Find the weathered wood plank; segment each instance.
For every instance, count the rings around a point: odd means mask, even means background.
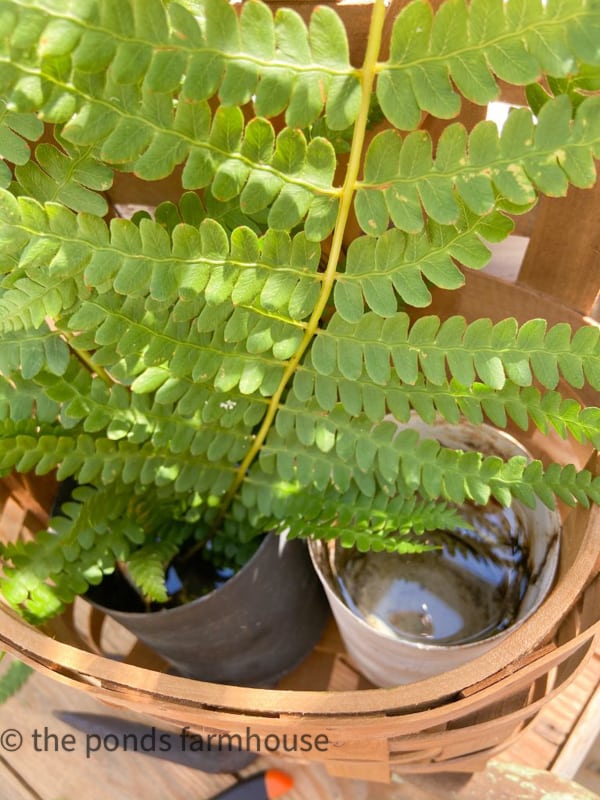
[[[573,778],[585,760],[591,744],[600,735],[600,689],[597,689],[588,699],[583,708],[563,745],[554,759],[552,766],[552,772],[567,778]],[[596,687],[600,681],[600,676],[597,676]],[[598,671],[598,662],[594,665]],[[596,754],[600,751],[597,745]]]
[[[26,781],[26,777],[22,776],[12,768],[10,764],[5,758],[0,756],[0,800],[45,800],[32,790]]]
[[[86,757],[86,733],[75,731],[54,716],[54,710],[80,711],[95,713],[112,713],[109,709],[86,694],[53,681],[36,673],[20,692],[0,707],[0,729],[17,728],[23,737],[23,746],[16,752],[3,754],[7,766],[0,764],[0,800],[53,800],[83,797],[87,800],[106,800],[108,796],[126,800],[164,800],[167,796],[171,800],[206,800],[236,781],[234,777],[221,775],[208,775],[192,768],[176,765],[152,758],[145,753],[101,750]],[[47,750],[37,753],[33,736],[37,732],[38,748]],[[51,734],[44,745],[44,728]],[[62,744],[75,749],[69,753]],[[16,780],[15,775],[21,776],[21,784]],[[75,740],[62,738],[71,735]]]

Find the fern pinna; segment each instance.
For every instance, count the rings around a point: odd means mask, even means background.
[[[413,546],[404,534],[457,526],[457,505],[466,500],[583,503],[600,500],[600,482],[585,471],[450,450],[395,426],[415,412],[424,418],[537,426],[599,446],[600,411],[560,394],[559,383],[600,388],[599,328],[506,319],[499,323],[410,314],[429,305],[431,285],[452,290],[464,284],[463,268],[481,269],[491,256],[485,243],[503,240],[513,228],[509,215],[531,209],[539,194],[564,195],[569,185],[591,187],[600,146],[600,11],[595,0],[446,0],[435,13],[427,0],[412,0],[390,25],[389,56],[381,56],[386,3],[374,0],[363,66],[351,65],[345,28],[332,7],[316,6],[307,24],[291,9],[272,10],[258,0],[234,8],[224,0],[4,0],[0,5],[1,132],[0,471],[56,472],[81,484],[59,518],[32,543],[4,546],[4,595],[37,620],[55,612],[123,560],[151,599],[165,599],[162,566],[186,541],[211,537],[225,551],[269,528],[297,536],[340,537],[345,545],[401,551]],[[104,194],[118,171],[156,182],[179,171],[181,198],[129,219],[111,218]],[[493,122],[480,122],[469,133],[461,122],[449,122],[436,144],[420,126],[424,113],[448,121],[460,114],[463,98],[482,106],[499,96],[499,80],[528,87],[532,108],[513,110],[500,134]],[[357,219],[361,234],[346,242],[351,214]],[[370,134],[375,118],[384,130]]]

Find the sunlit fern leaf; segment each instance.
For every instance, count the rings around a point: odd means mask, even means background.
[[[530,110],[520,109],[511,111],[500,135],[494,122],[480,122],[469,134],[460,122],[448,125],[440,137],[434,157],[431,136],[425,131],[416,131],[403,138],[394,131],[383,132],[373,139],[366,156],[365,175],[356,197],[356,211],[363,230],[370,235],[380,235],[385,232],[391,220],[398,229],[414,233],[422,229],[424,215],[442,225],[455,224],[461,214],[461,201],[473,214],[486,215],[494,211],[498,193],[514,204],[524,206],[533,204],[539,190],[550,196],[564,196],[570,184],[583,188],[591,187],[597,177],[593,157],[596,150],[594,129],[600,114],[600,98],[592,97],[582,100],[572,121],[573,106],[566,94],[544,103],[535,126]]]
[[[462,97],[482,105],[498,98],[498,79],[521,85],[532,83],[544,73],[557,77],[566,77],[576,69],[577,62],[598,63],[597,43],[600,27],[593,3],[574,0],[558,3],[546,3],[541,0],[523,3],[503,3],[498,0],[448,0],[434,13],[430,4],[424,0],[416,0],[407,5],[397,17],[392,32],[389,58],[381,67],[377,87],[377,95],[386,116],[399,129],[412,130],[419,125],[422,110],[442,119],[449,119],[459,114]]]

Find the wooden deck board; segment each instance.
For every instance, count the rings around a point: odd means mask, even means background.
[[[4,754],[5,761],[13,772],[13,782],[9,783],[9,774],[6,768],[1,772],[0,800],[71,800],[82,797],[86,800],[106,800],[108,796],[126,800],[167,800],[206,800],[235,781],[233,777],[208,775],[197,770],[157,760],[143,753],[101,751],[86,759],[84,733],[75,731],[54,716],[54,711],[60,710],[112,714],[112,710],[86,694],[35,673],[22,690],[0,708],[0,731],[15,727],[23,736],[23,745],[17,752]],[[50,737],[48,752],[35,752],[32,734],[36,731],[41,733],[46,729],[59,738],[59,752],[54,752],[54,741]],[[60,748],[62,736],[73,734],[76,740],[74,752],[68,752]],[[14,787],[14,773],[22,777],[23,785],[30,788],[30,795],[23,788],[20,795]]]
[[[0,796],[1,800],[29,800],[45,800],[30,787],[25,778],[15,771],[8,760],[0,755]]]

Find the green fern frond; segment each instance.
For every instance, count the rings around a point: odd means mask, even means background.
[[[112,442],[124,441],[137,446],[146,445],[158,451],[192,459],[198,468],[224,461],[235,465],[248,449],[253,423],[252,408],[241,395],[221,394],[189,384],[188,389],[173,396],[173,384],[155,393],[133,393],[120,384],[109,385],[91,374],[82,366],[72,362],[63,377],[41,372],[35,378],[36,383],[22,380],[19,375],[11,376],[12,385],[6,382],[6,402],[13,411],[10,416],[13,420],[34,417],[39,421],[52,422],[58,417],[64,430],[104,436]],[[74,466],[74,455],[66,458],[71,465],[59,465],[61,475]],[[3,400],[3,384],[0,382],[0,400]],[[178,486],[183,485],[184,479],[179,477]],[[0,409],[0,418],[8,418]],[[21,408],[18,418],[15,412]]]
[[[59,139],[58,146],[48,143],[39,144],[35,150],[35,159],[15,168],[15,178],[17,192],[26,194],[40,202],[59,202],[68,208],[77,211],[103,216],[108,212],[108,203],[100,193],[110,188],[112,184],[112,170],[100,163],[91,156],[92,150],[90,146],[81,148]]]
[[[41,426],[34,421],[24,423],[5,420],[0,422],[0,473],[6,474],[13,469],[22,472],[34,471],[38,474],[46,474],[56,469],[59,481],[73,476],[82,484],[93,482],[134,487],[163,486],[171,485],[176,492],[188,492],[192,489],[217,498],[225,491],[236,468],[227,458],[227,450],[236,444],[236,439],[225,432],[212,434],[217,446],[208,446],[205,453],[197,453],[191,458],[187,452],[174,453],[166,443],[161,449],[147,441],[141,444],[125,440],[114,441],[102,436],[95,437],[76,429],[66,430],[57,424]]]
[[[393,375],[385,386],[375,382],[369,375],[363,374],[360,378],[348,380],[338,370],[332,375],[321,375],[308,362],[296,374],[292,392],[277,416],[276,425],[281,432],[288,430],[296,417],[300,426],[305,415],[314,416],[333,411],[339,403],[350,416],[364,414],[371,422],[380,422],[389,412],[400,422],[407,422],[412,409],[427,423],[433,423],[437,415],[454,424],[458,424],[462,416],[474,424],[482,424],[485,416],[497,427],[506,428],[508,418],[526,431],[531,420],[544,435],[552,428],[564,439],[569,435],[581,442],[588,442],[598,448],[600,432],[597,407],[583,407],[572,398],[563,398],[559,392],[553,391],[540,392],[535,386],[520,387],[508,379],[500,390],[476,381],[466,387],[454,379],[438,385],[428,382],[421,374],[413,384],[402,382]],[[316,411],[306,404],[315,397],[318,403]]]
[[[56,421],[59,410],[59,405],[48,397],[40,388],[28,382],[24,382],[12,376],[9,380],[0,374],[0,420],[11,419],[16,422],[35,419],[42,423],[50,423]]]
[[[353,240],[348,248],[344,271],[337,277],[334,292],[335,305],[341,317],[348,322],[357,322],[363,316],[365,305],[380,316],[392,316],[397,310],[397,299],[416,307],[426,307],[432,300],[429,283],[444,289],[456,289],[464,284],[465,279],[456,262],[472,269],[482,269],[488,262],[492,254],[481,239],[496,243],[507,237],[513,229],[513,222],[500,212],[493,211],[485,216],[477,216],[461,204],[460,218],[452,226],[439,224],[429,220],[426,232],[407,235],[398,228],[387,229],[387,222],[381,236],[362,236]],[[409,210],[408,204],[402,203],[403,213]],[[418,214],[422,224],[420,209]]]
[[[51,203],[44,207],[29,197],[14,198],[9,192],[0,191],[0,242],[2,246],[0,273],[9,273],[2,282],[0,294],[1,324],[3,331],[40,327],[46,316],[59,317],[64,310],[70,308],[85,291],[83,272],[89,260],[91,242],[99,251],[108,241],[105,224],[101,219],[89,214],[77,216],[59,204]]]
[[[2,197],[7,219],[2,238],[12,241],[12,256],[20,245],[27,275],[0,293],[0,308],[4,305],[6,328],[37,326],[50,311],[63,331],[90,334],[87,338],[77,336],[76,348],[95,351],[95,364],[112,368],[124,356],[143,355],[139,371],[165,363],[172,374],[204,382],[212,378],[218,391],[228,391],[239,383],[242,394],[253,394],[258,384],[277,386],[282,361],[293,354],[303,334],[303,323],[319,293],[320,280],[317,271],[321,250],[300,233],[293,237],[273,231],[260,238],[249,228],[238,228],[229,237],[216,221],[205,219],[198,228],[185,224],[175,226],[172,245],[168,234],[159,223],[143,219],[139,228],[127,220],[114,220],[110,233],[96,217],[72,215],[56,206],[38,207],[27,201],[18,202],[7,193]],[[56,251],[48,268],[40,269],[30,263],[32,252],[47,254],[49,246]],[[66,316],[76,299],[85,296],[73,317]],[[35,228],[30,212],[36,213]],[[160,376],[153,370],[152,379]]]
[[[364,179],[359,185],[355,203],[358,220],[366,233],[379,236],[386,231],[391,218],[397,229],[416,233],[423,228],[423,213],[440,224],[454,224],[461,214],[459,199],[476,215],[487,215],[495,209],[497,192],[515,205],[528,206],[534,203],[539,191],[551,196],[564,196],[570,183],[581,188],[591,188],[596,178],[594,159],[600,152],[594,132],[600,117],[600,97],[589,97],[580,104],[572,121],[572,104],[565,94],[545,103],[535,126],[530,110],[518,109],[511,111],[500,135],[494,122],[481,122],[468,134],[463,125],[458,123],[447,126],[439,139],[434,159],[432,140],[426,131],[415,131],[403,139],[393,131],[383,132],[373,139],[366,156]]]
[[[425,531],[454,530],[465,523],[455,508],[438,503],[428,503],[411,498],[400,509],[388,509],[382,512],[358,513],[354,512],[346,517],[339,508],[328,508],[316,503],[314,516],[300,512],[296,515],[289,511],[284,522],[278,527],[289,539],[308,538],[339,541],[342,546],[348,548],[355,547],[361,552],[392,552],[399,553],[422,552],[436,547],[417,540],[417,536]],[[305,499],[302,504],[310,507],[310,502]]]
[[[377,95],[383,111],[392,124],[402,130],[412,130],[419,125],[422,110],[442,119],[449,119],[460,113],[461,96],[482,105],[496,99],[499,93],[497,78],[519,85],[533,83],[544,73],[557,77],[565,77],[576,70],[577,61],[596,65],[600,59],[597,46],[600,27],[594,3],[576,0],[554,3],[535,2],[505,3],[487,0],[447,0],[434,15],[431,5],[423,0],[416,0],[403,9],[395,21],[391,38],[389,60],[380,66]]]
[[[47,614],[54,614],[90,586],[99,583],[105,574],[113,571],[117,562],[127,562],[129,575],[145,595],[158,602],[165,602],[164,568],[186,540],[193,537],[195,528],[183,521],[173,523],[177,510],[172,501],[161,503],[160,492],[149,490],[133,496],[122,488],[85,486],[74,489],[70,498],[62,504],[59,514],[50,519],[47,530],[39,533],[34,542],[19,542],[2,546],[1,554],[7,565],[1,583],[2,591],[12,604],[22,608],[32,620],[40,623]],[[35,568],[30,568],[29,555],[35,552]]]
[[[4,330],[39,326],[46,316],[57,318],[70,310],[74,303],[88,295],[92,286],[100,295],[110,291],[122,293],[134,286],[133,295],[149,295],[157,301],[167,302],[182,298],[174,319],[185,320],[198,315],[202,309],[192,302],[200,291],[204,291],[207,302],[214,305],[228,288],[235,303],[250,303],[263,292],[273,298],[274,271],[288,266],[291,280],[298,273],[297,285],[290,286],[290,322],[303,317],[303,309],[314,295],[317,284],[313,273],[319,261],[320,249],[299,236],[291,240],[284,234],[259,239],[252,229],[245,227],[232,234],[230,241],[222,225],[206,217],[208,210],[227,221],[229,212],[208,203],[206,210],[195,194],[186,193],[175,212],[179,218],[169,231],[165,230],[165,207],[157,209],[157,223],[147,218],[137,225],[127,220],[114,220],[109,229],[103,220],[90,214],[74,215],[62,206],[52,203],[41,206],[29,197],[15,198],[7,191],[0,194],[0,241],[3,246],[0,273],[7,273],[0,295],[1,323]],[[259,251],[265,254],[261,265],[252,261]]]
[[[282,481],[279,476],[266,474],[259,464],[255,464],[239,496],[234,502],[229,521],[234,518],[237,526],[243,527],[246,520],[253,529],[269,530],[293,538],[339,539],[343,546],[399,552],[414,552],[432,548],[418,539],[422,533],[439,529],[454,530],[459,527],[469,527],[457,509],[447,503],[427,501],[410,491],[391,494],[386,490],[378,490],[369,498],[355,485],[344,490],[330,485],[316,492],[299,481]]]
[[[360,82],[349,63],[346,33],[336,14],[326,7],[315,10],[308,28],[295,12],[282,9],[275,19],[263,3],[246,4],[238,17],[225,0],[207,0],[202,5],[203,24],[176,2],[166,8],[157,0],[142,5],[121,0],[108,13],[101,4],[71,9],[63,15],[51,5],[12,4],[16,19],[3,57],[5,94],[16,108],[36,109],[47,121],[63,125],[62,136],[79,147],[93,146],[102,162],[129,169],[148,181],[166,177],[184,161],[183,186],[192,190],[211,185],[214,195],[222,200],[241,195],[241,207],[247,214],[272,205],[268,224],[277,229],[301,205],[312,238],[324,238],[334,225],[337,204],[336,193],[331,187],[335,165],[335,151],[324,138],[307,141],[298,128],[307,127],[325,111],[330,128],[345,129],[355,120],[360,100]],[[239,107],[252,99],[260,117],[246,126]],[[277,136],[266,118],[285,112],[289,127]],[[28,49],[21,43],[19,17],[28,15]],[[216,92],[223,104],[213,114],[207,100]],[[174,104],[176,93],[183,102]]]
[[[430,383],[421,376],[413,385],[393,379],[384,387],[376,383],[366,374],[355,380],[348,380],[337,372],[334,377],[321,375],[308,365],[298,370],[292,393],[278,414],[275,424],[278,431],[283,435],[293,427],[314,426],[318,418],[323,418],[323,412],[332,412],[340,404],[351,417],[362,414],[372,422],[380,422],[390,413],[399,422],[407,422],[413,410],[427,423],[432,424],[438,415],[452,424],[458,424],[462,416],[475,425],[483,423],[486,418],[499,428],[506,428],[509,418],[526,432],[532,422],[544,435],[553,428],[563,439],[570,435],[580,442],[588,442],[597,448],[600,444],[600,409],[590,406],[583,407],[572,398],[563,398],[559,392],[549,391],[542,393],[534,386],[520,387],[508,380],[500,391],[480,382],[465,386],[455,380],[439,385]],[[313,418],[313,422],[305,421],[306,417]],[[311,402],[314,395],[319,403]]]
[[[110,488],[81,487],[75,490],[72,501],[63,505],[62,515],[51,518],[48,530],[39,532],[33,541],[2,545],[1,555],[6,565],[0,583],[3,594],[13,606],[22,608],[31,619],[38,622],[57,613],[77,595],[85,592],[90,584],[99,583],[105,573],[112,571],[117,560],[126,560],[133,545],[139,544],[143,537],[139,524],[127,517],[128,493]],[[30,556],[35,553],[35,564],[30,563]]]
[[[510,505],[513,496],[530,506],[534,505],[537,497],[554,509],[553,492],[568,504],[596,502],[600,494],[600,477],[593,478],[587,470],[578,471],[571,465],[561,468],[556,464],[544,471],[540,461],[528,463],[525,457],[515,456],[506,461],[496,457],[442,447],[436,440],[420,439],[416,429],[400,430],[395,422],[387,420],[375,425],[363,416],[350,417],[339,408],[324,417],[309,420],[306,415],[296,417],[296,427],[290,427],[282,436],[281,427],[272,429],[260,455],[259,465],[262,472],[292,484],[297,480],[322,492],[333,486],[340,494],[353,488],[372,500],[382,488],[391,496],[406,497],[418,491],[427,500],[440,499],[459,504],[469,500],[484,505],[492,496],[503,505]]]
[[[545,320],[532,319],[520,326],[514,318],[508,318],[494,325],[490,319],[482,318],[468,324],[462,316],[452,316],[441,322],[437,316],[424,316],[411,325],[407,313],[399,312],[385,319],[368,311],[357,323],[347,323],[338,313],[332,317],[327,328],[317,334],[311,353],[311,366],[321,375],[332,376],[337,373],[353,382],[367,374],[377,385],[386,386],[395,374],[404,383],[415,384],[421,372],[429,383],[440,386],[445,385],[448,373],[462,385],[469,386],[477,379],[494,389],[501,390],[508,379],[519,386],[530,386],[535,378],[547,389],[555,389],[561,377],[574,388],[581,388],[586,381],[595,389],[600,389],[600,329],[593,326],[583,326],[574,332],[567,323],[559,323],[549,328]]]
[[[232,463],[240,459],[240,452],[235,452],[234,439],[238,448],[245,449],[253,422],[245,420],[249,405],[244,406],[242,396],[234,400],[232,394],[216,394],[207,390],[193,393],[195,400],[187,415],[178,407],[186,400],[185,395],[179,403],[166,399],[166,393],[132,393],[120,384],[109,385],[91,374],[84,368],[73,363],[65,375],[58,377],[44,372],[35,377],[39,387],[34,396],[36,400],[45,398],[52,401],[63,426],[69,430],[78,426],[86,433],[96,434],[105,430],[107,438],[113,441],[126,440],[140,445],[148,441],[158,448],[168,448],[174,453],[189,453],[194,456],[207,451],[217,432],[222,442],[230,441],[223,451]],[[13,376],[17,392],[27,387],[31,391],[33,387]],[[219,412],[215,420],[215,405]]]
[[[47,324],[43,322],[36,331],[29,330],[16,333],[4,333],[2,337],[3,348],[0,354],[0,370],[6,377],[18,371],[25,380],[34,379],[44,368],[54,375],[64,375],[69,363],[70,355],[68,346],[58,333],[50,330]]]

